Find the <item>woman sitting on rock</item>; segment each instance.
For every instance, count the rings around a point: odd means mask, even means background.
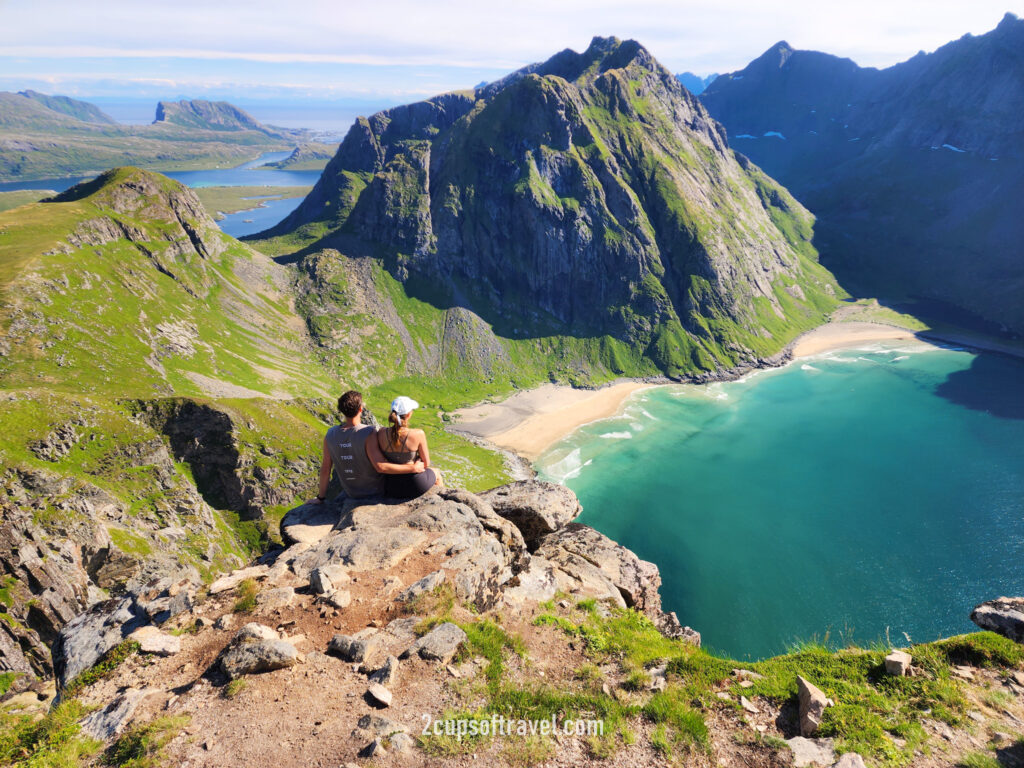
[[[392,401],[389,419],[390,427],[378,429],[377,436],[378,444],[387,461],[394,464],[411,464],[418,460],[422,461],[426,468],[422,472],[406,474],[384,474],[385,495],[392,498],[409,499],[421,496],[435,486],[444,487],[440,473],[430,467],[430,458],[425,433],[419,429],[410,429],[408,425],[412,413],[420,405],[414,400],[405,396],[399,396]]]

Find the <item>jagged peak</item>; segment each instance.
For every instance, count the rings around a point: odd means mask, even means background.
[[[1021,18],[1015,14],[1007,11],[1000,22],[997,26],[997,29],[1005,29],[1016,25],[1021,22]]]

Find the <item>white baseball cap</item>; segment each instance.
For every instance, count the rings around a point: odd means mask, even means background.
[[[392,401],[391,406],[391,411],[395,412],[398,416],[404,416],[410,413],[419,407],[419,403],[411,398],[404,396],[399,396]]]

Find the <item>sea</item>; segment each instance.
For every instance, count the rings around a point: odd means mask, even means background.
[[[290,151],[264,153],[258,158],[235,167],[188,171],[159,171],[191,188],[214,186],[268,186],[289,187],[314,185],[321,175],[320,171],[301,171],[279,170],[265,168],[266,164],[278,161],[288,156]],[[259,207],[226,215],[218,224],[222,231],[234,237],[240,237],[263,231],[280,222],[301,203],[302,197],[274,200],[259,200]],[[61,192],[91,177],[25,180],[14,182],[0,183],[0,191],[10,191],[27,189],[45,189]]]
[[[634,393],[615,417],[588,424],[549,449],[535,464],[541,478],[565,483],[577,493],[584,509],[580,519],[660,567],[664,608],[701,633],[706,647],[740,660],[766,658],[809,643],[901,646],[978,629],[968,619],[974,605],[999,596],[1024,594],[1024,359],[914,342],[890,342],[828,352],[726,383],[660,386]]]

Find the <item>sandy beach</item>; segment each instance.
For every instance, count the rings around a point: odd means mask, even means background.
[[[547,448],[577,428],[587,423],[615,415],[630,393],[653,385],[636,381],[622,381],[594,390],[574,389],[566,385],[545,384],[533,389],[519,392],[499,403],[488,403],[455,411],[459,419],[456,429],[481,437],[500,447],[511,450],[533,462]]]
[[[834,322],[823,325],[798,337],[793,344],[792,353],[794,357],[804,357],[821,353],[829,350],[861,345],[865,343],[888,340],[892,341],[903,340],[930,343],[918,336],[912,331],[894,326],[869,322],[852,321],[848,322]]]
[[[531,462],[536,460],[546,449],[582,425],[615,415],[631,393],[655,385],[644,382],[626,380],[594,390],[574,389],[565,385],[546,384],[531,390],[518,392],[502,402],[483,404],[455,411],[458,419],[454,429],[480,437],[499,447],[513,451]],[[802,335],[793,342],[791,349],[794,358],[802,358],[828,351],[882,341],[904,341],[925,344],[933,343],[907,329],[879,323],[850,321],[828,323]]]

